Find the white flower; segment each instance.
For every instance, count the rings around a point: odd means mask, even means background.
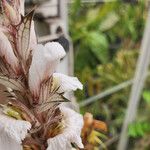
[[[60,93],[65,92],[74,91],[78,89],[82,89],[81,90],[83,89],[83,85],[81,83],[78,79],[79,78],[73,77],[72,77],[59,73],[54,73],[53,76],[54,84],[58,84],[53,86],[59,87],[59,88],[58,92]]]
[[[19,63],[13,51],[11,44],[6,36],[2,31],[0,28],[0,56],[4,58],[6,62],[10,65],[14,72],[17,74],[17,71],[18,73],[20,66],[19,68]]]
[[[47,150],[71,150],[72,148],[72,147],[71,143],[75,143],[79,148],[83,148],[83,145],[80,137],[82,126],[83,128],[83,119],[81,115],[70,109],[65,107],[60,107],[61,111],[64,117],[63,116],[65,127],[65,128],[62,132],[62,133],[58,135],[53,138],[48,139],[48,146]]]
[[[0,116],[0,150],[21,150],[23,149],[21,144],[23,139],[25,139],[26,135],[27,135],[27,131],[31,128],[31,124],[29,122],[20,120],[16,120],[7,116],[6,116],[1,113]]]
[[[57,65],[60,61],[61,58],[65,56],[66,53],[65,52],[63,48],[59,43],[55,42],[49,42],[51,43],[47,43],[44,47],[43,45],[38,45],[34,48],[33,52],[33,56],[31,65],[29,71],[29,86],[31,91],[34,96],[34,97],[38,97],[40,88],[40,84],[45,80],[47,79],[52,75],[55,70]]]

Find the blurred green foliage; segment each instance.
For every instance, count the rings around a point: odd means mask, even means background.
[[[75,67],[76,72],[82,71],[82,69],[86,67],[95,68],[97,64],[104,64],[112,60],[115,55],[117,50],[121,47],[126,48],[126,47],[130,49],[135,48],[136,46],[135,42],[138,42],[141,38],[143,32],[144,22],[144,16],[145,18],[144,12],[145,4],[143,1],[139,1],[139,3],[135,4],[125,3],[118,1],[110,3],[98,4],[94,4],[96,3],[86,5],[81,3],[81,0],[76,0],[71,6],[69,11],[70,15],[69,25],[70,27],[70,34],[72,38],[74,44],[75,52]]]
[[[131,124],[130,123],[129,130],[129,136],[132,138],[136,139],[137,141],[136,143],[134,142],[135,149],[138,150],[145,150],[150,149],[150,119],[150,90],[144,90],[143,94],[142,95],[143,99],[142,100],[139,108],[137,117],[135,122]]]
[[[150,91],[144,91],[143,93],[143,97],[145,101],[149,104],[150,104]]]
[[[146,1],[142,0],[134,3],[126,3],[120,0],[110,3],[100,3],[84,4],[79,0],[75,0],[70,7],[69,13],[70,15],[69,25],[70,27],[70,34],[73,41],[75,52],[75,74],[81,81],[84,85],[84,91],[77,91],[76,94],[78,101],[81,101],[127,80],[133,78],[138,56],[141,40],[143,33],[147,11],[146,8]],[[87,111],[93,113],[95,117],[99,118],[106,121],[109,126],[110,135],[117,135],[120,131],[127,105],[130,89],[130,87],[128,87],[89,105],[80,109],[83,113]],[[149,123],[145,117],[146,113],[150,113],[147,108],[149,106],[144,104],[145,101],[149,102],[149,96],[146,92],[143,95],[144,102],[140,105],[147,111],[142,112],[139,116],[140,119],[129,127],[129,135],[135,137],[142,136],[142,140],[145,136],[145,133],[149,131],[148,127]],[[148,79],[147,84],[150,83]]]
[[[149,132],[150,134],[150,122],[135,122],[129,126],[129,134],[130,136],[135,138],[139,137],[143,136],[142,137],[147,133]]]
[[[112,87],[116,85],[132,78],[134,74],[136,64],[138,56],[138,51],[136,50],[132,51],[120,50],[111,62],[106,64],[102,64],[97,66],[97,71],[92,74],[90,73],[91,76],[87,76],[89,69],[86,68],[86,73],[84,74],[80,74],[81,76],[81,81],[86,83],[87,86],[86,86],[84,90],[90,95],[87,96],[91,96]],[[115,93],[100,100],[81,109],[84,112],[88,110],[98,117],[99,116],[103,118],[109,125],[110,123],[110,130],[112,135],[116,134],[120,128],[122,123],[124,114],[127,106],[127,102],[130,90],[130,86],[122,90]],[[83,91],[77,93],[77,97],[81,97],[83,95]],[[97,77],[93,75],[97,73]]]

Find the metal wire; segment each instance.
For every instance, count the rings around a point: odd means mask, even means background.
[[[117,0],[82,0],[82,3],[96,3],[109,2],[115,2]]]
[[[99,3],[110,2],[114,2],[118,0],[82,0],[81,3]],[[69,3],[73,3],[75,1],[73,0],[71,1],[67,2]]]
[[[123,89],[131,85],[133,85],[131,84],[135,81],[132,79],[130,80],[128,80],[117,85],[102,92],[96,95],[86,99],[80,102],[79,105],[81,107],[83,107],[98,100],[110,95]],[[147,76],[150,76],[150,72],[148,72]]]
[[[126,87],[130,86],[133,82],[133,79],[126,81],[109,89],[108,89],[105,91],[94,96],[84,100],[85,101],[80,102],[79,105],[81,107],[83,107],[98,100],[114,93],[120,90],[125,88]]]

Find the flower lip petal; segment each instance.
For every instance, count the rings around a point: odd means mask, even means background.
[[[83,89],[83,85],[82,84],[78,79],[79,78],[73,77],[72,77],[59,73],[55,73],[53,74],[54,82],[58,80],[57,86],[61,86],[60,87],[58,92],[62,93],[60,92],[65,92],[74,91],[78,89],[82,90]]]
[[[1,134],[0,139],[0,149],[10,150],[10,146],[12,150],[22,150],[22,146],[21,145],[22,141],[26,136],[28,131],[31,127],[31,124],[29,122],[20,120],[16,120],[5,115],[0,112],[0,136]]]
[[[37,40],[35,30],[34,20],[33,22],[32,20],[31,24],[31,28],[30,31],[31,29],[30,33],[30,37],[29,46],[30,50],[33,50],[34,48],[37,44]]]
[[[2,29],[0,29],[0,56],[5,58],[6,62],[10,65],[13,71],[14,71],[17,75],[20,69],[19,63],[18,60],[15,55],[12,48],[11,44],[8,39],[6,35],[4,34]]]
[[[45,48],[49,50],[49,55],[51,58],[52,59],[59,59],[63,58],[66,54],[65,50],[63,50],[65,49],[61,46],[62,45],[57,42],[50,42],[46,44],[45,43]]]
[[[65,56],[65,51],[61,45],[59,43],[55,42],[50,42],[43,46],[42,44],[38,44],[38,45],[34,47],[33,54],[32,62],[29,71],[29,86],[32,93],[34,97],[35,97],[38,99],[40,92],[40,86],[43,81],[47,79],[52,75],[56,68],[56,67],[60,61],[61,58]]]
[[[25,0],[19,0],[19,10],[20,14],[24,15],[25,11],[24,8],[25,10],[24,6]]]
[[[63,120],[65,124],[65,127],[62,133],[58,135],[53,138],[48,139],[48,146],[47,150],[53,150],[57,148],[57,150],[63,150],[61,149],[69,150],[72,148],[71,143],[75,143],[80,148],[84,148],[81,138],[80,139],[81,130],[83,126],[83,117],[79,114],[69,108],[65,107],[60,107],[60,109],[64,117]]]

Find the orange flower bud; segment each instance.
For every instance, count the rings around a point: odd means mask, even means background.
[[[94,130],[95,129],[101,130],[107,132],[107,125],[103,122],[98,120],[94,120],[93,123]]]

